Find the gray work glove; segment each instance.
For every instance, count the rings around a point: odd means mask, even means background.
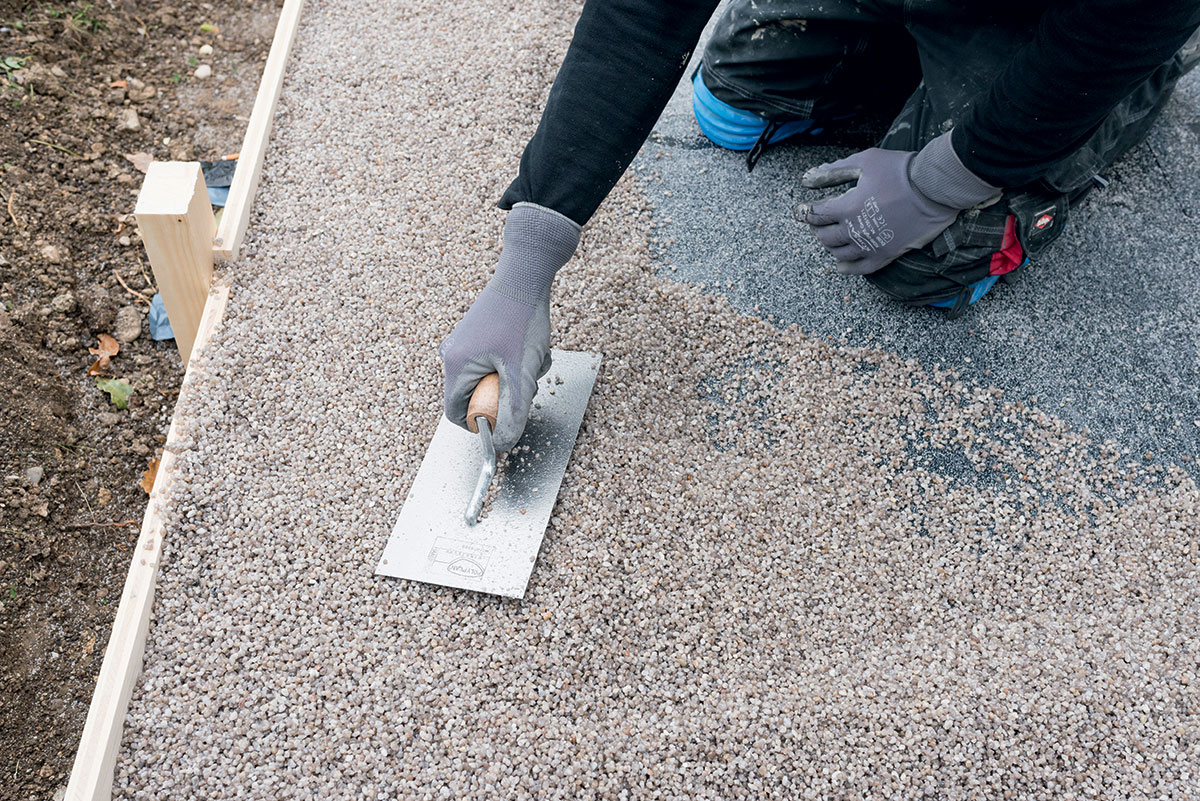
[[[464,428],[470,396],[479,380],[491,372],[499,373],[499,407],[493,439],[497,452],[510,451],[522,435],[537,387],[537,381],[550,368],[549,333],[549,291],[556,272],[570,259],[579,240],[580,225],[557,212],[531,203],[517,203],[508,214],[503,236],[503,248],[494,274],[461,321],[439,347],[445,373],[444,404],[446,418]]]
[[[808,170],[800,181],[806,188],[824,188],[857,181],[856,186],[838,197],[797,207],[796,218],[809,224],[817,240],[837,259],[837,272],[848,274],[870,274],[884,267],[902,254],[930,243],[955,220],[959,212],[998,198],[1001,190],[976,176],[964,166],[953,149],[949,131],[927,144],[920,152],[905,152],[871,148],[846,158]]]

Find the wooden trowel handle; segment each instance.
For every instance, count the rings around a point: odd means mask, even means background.
[[[478,433],[476,417],[483,417],[487,419],[491,429],[495,429],[499,404],[499,378],[498,373],[490,373],[481,379],[474,390],[469,403],[466,422],[469,430],[473,433]]]

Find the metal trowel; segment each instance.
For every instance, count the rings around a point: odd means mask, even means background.
[[[589,353],[553,350],[551,368],[541,380],[521,441],[509,456],[496,492],[487,497],[496,469],[496,456],[491,437],[498,408],[498,376],[492,374],[479,381],[468,406],[468,432],[442,417],[404,503],[375,573],[514,598],[523,597],[551,514],[599,368],[600,356]]]

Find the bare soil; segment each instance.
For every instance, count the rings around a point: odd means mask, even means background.
[[[146,323],[148,300],[156,291],[132,213],[142,174],[126,154],[146,153],[160,160],[216,159],[238,151],[278,13],[278,3],[237,0],[175,3],[99,0],[95,3],[0,2],[0,302],[0,799],[50,799],[65,783],[92,693],[146,500],[142,477],[161,450],[183,372],[173,341],[153,342]],[[87,373],[102,333],[121,339],[119,352],[98,376]],[[124,379],[135,391],[121,410],[97,387],[97,378]],[[207,79],[194,74],[203,63],[213,70]]]

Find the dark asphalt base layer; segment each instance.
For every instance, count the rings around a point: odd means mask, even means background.
[[[824,196],[799,187],[799,176],[811,166],[841,157],[856,149],[831,144],[781,145],[767,152],[753,172],[747,172],[743,155],[718,149],[700,134],[691,113],[690,85],[684,81],[635,164],[654,206],[663,276],[700,283],[728,297],[740,310],[772,316],[779,325],[796,324],[807,333],[857,345],[881,346],[927,365],[954,367],[964,379],[991,386],[1055,415],[1099,440],[1111,439],[1141,455],[1177,465],[1200,478],[1200,187],[1195,176],[1200,157],[1200,71],[1184,78],[1146,142],[1129,153],[1105,175],[1111,184],[1095,191],[1075,210],[1062,237],[1011,284],[1001,283],[961,318],[949,321],[943,311],[899,305],[859,278],[835,274],[832,261],[791,214],[796,203]]]

